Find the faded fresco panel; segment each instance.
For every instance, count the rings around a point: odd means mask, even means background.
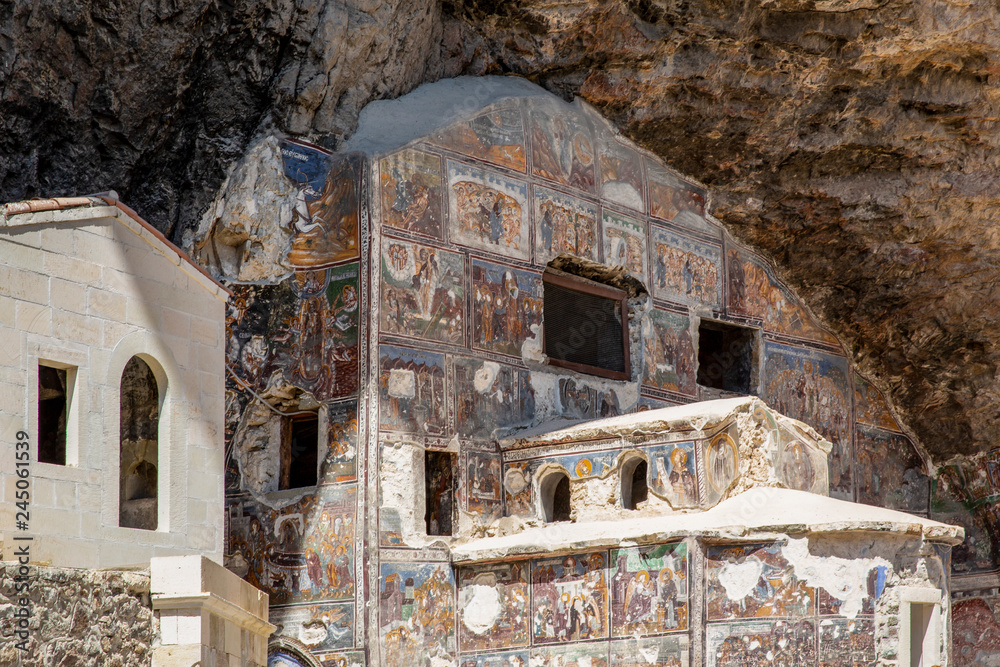
[[[282,381],[311,393],[318,400],[329,400],[356,394],[359,383],[358,342],[358,264],[354,263],[325,270],[298,272],[278,286],[234,286],[226,317],[228,333],[227,360],[230,368],[246,384],[258,392],[273,383],[272,376],[279,372]]]
[[[875,606],[885,589],[886,583],[891,571],[889,566],[880,565],[870,569],[867,576],[866,587],[866,595],[861,604],[859,614],[871,616],[875,614]],[[822,587],[817,589],[817,597],[818,615],[823,616],[841,614],[843,601],[835,597]]]
[[[614,140],[600,142],[599,149],[600,191],[603,198],[641,213],[645,212],[645,194],[642,158],[638,152],[631,148]]]
[[[597,390],[590,386],[573,378],[560,378],[558,385],[558,391],[560,410],[560,415],[568,419],[596,419],[596,404]]]
[[[694,360],[696,356],[690,332],[690,321],[687,316],[652,308],[643,325],[644,363],[643,384],[663,390],[676,392],[693,396],[697,394],[697,390]]]
[[[855,373],[855,391],[856,421],[868,425],[899,432],[901,429],[889,410],[889,406],[880,391],[861,376]]]
[[[497,108],[466,121],[458,122],[439,132],[431,138],[432,142],[444,148],[511,169],[524,172],[526,168],[525,134],[520,110],[516,108]]]
[[[649,460],[649,490],[668,501],[675,508],[687,508],[699,506],[698,485],[695,469],[695,446],[693,442],[679,442],[642,448]]]
[[[382,250],[382,302],[380,323],[382,332],[441,341],[456,344],[464,344],[465,318],[464,258],[462,254],[410,243],[398,239],[384,238]]]
[[[520,462],[513,462],[505,465],[503,482],[506,512],[508,516],[534,516],[530,478],[529,463],[522,461]]]
[[[610,643],[610,667],[688,667],[690,663],[689,648],[689,639],[687,634],[623,640],[615,640]]]
[[[526,339],[536,336],[532,328],[541,324],[543,303],[541,275],[532,272],[473,259],[473,344],[476,348],[517,357],[521,357],[521,346]]]
[[[613,637],[621,637],[658,634],[688,629],[688,576],[687,545],[682,542],[648,547],[611,550],[611,628]]]
[[[530,383],[530,375],[527,371],[496,362],[465,358],[455,358],[455,391],[457,406],[457,430],[461,437],[481,439],[492,439],[495,430],[530,424],[534,416],[535,402],[534,391]]]
[[[778,480],[788,488],[796,490],[821,493],[825,491],[828,480],[820,476],[828,477],[827,454],[814,445],[799,439],[781,428],[775,467]]]
[[[952,655],[955,663],[964,667],[993,667],[1000,652],[1000,598],[993,595],[968,599],[957,600],[952,603]]]
[[[414,665],[431,664],[432,658],[452,665],[457,659],[454,607],[455,585],[450,564],[382,563],[380,567],[379,610],[379,633],[381,653],[381,664],[387,667],[410,667]]]
[[[590,127],[579,120],[562,114],[551,114],[535,110],[530,113],[529,125],[531,141],[532,173],[589,193],[596,193],[595,157],[594,144]]]
[[[861,665],[874,665],[877,661],[875,638],[875,621],[873,617],[859,616],[853,619],[841,618],[825,618],[820,621],[819,644],[819,667],[855,667]]]
[[[708,221],[705,217],[706,190],[682,180],[651,159],[646,159],[649,196],[649,214],[654,217],[697,232],[721,238],[721,228]]]
[[[501,502],[502,477],[501,472],[501,462],[498,454],[483,452],[469,451],[467,455],[466,472],[466,486],[467,508],[469,512],[477,515],[486,521],[499,516],[502,507]]]
[[[608,637],[608,617],[609,595],[606,577],[605,552],[587,553],[532,561],[532,645],[537,645]]]
[[[764,617],[801,617],[815,614],[815,590],[796,578],[793,569],[782,554],[782,545],[778,543],[711,546],[707,547],[706,570],[706,618],[710,621]]]
[[[319,479],[321,484],[337,482],[352,481],[356,479],[356,461],[358,442],[358,426],[357,401],[350,401],[327,405],[328,449],[321,463]]]
[[[535,262],[540,265],[565,252],[596,261],[598,260],[598,213],[596,205],[576,197],[538,186],[534,186],[535,237]]]
[[[442,238],[444,189],[440,158],[435,155],[412,149],[406,149],[381,160],[380,168],[381,216],[384,225],[438,238]]]
[[[624,266],[631,275],[646,284],[646,232],[645,223],[637,219],[621,215],[605,209],[602,216],[603,227],[604,263],[613,266]]]
[[[526,183],[483,169],[448,160],[447,164],[449,191],[450,228],[453,239],[462,244],[526,261],[530,259],[530,239],[527,188]]]
[[[608,667],[608,643],[602,642],[567,645],[552,645],[534,648],[530,652],[531,667]]]
[[[528,560],[511,563],[458,568],[458,622],[460,651],[496,650],[529,646],[529,617]],[[496,611],[485,618],[482,612],[484,608]]]
[[[383,430],[398,431],[431,436],[443,436],[447,429],[447,405],[445,360],[444,355],[382,345],[379,349],[380,355],[380,426]]]
[[[749,665],[770,665],[786,667],[798,667],[816,664],[816,625],[813,619],[796,621],[750,621],[716,624],[709,625],[706,629],[706,646],[705,663],[707,667],[745,667]]]
[[[540,465],[544,462],[550,462],[561,466],[567,471],[572,479],[582,479],[597,476],[604,477],[613,470],[619,451],[606,451],[604,452],[585,452],[555,457],[547,457],[542,461],[535,461],[534,465]]]
[[[728,308],[730,313],[761,319],[766,330],[838,346],[839,341],[819,325],[800,303],[798,299],[773,276],[770,268],[758,257],[731,247],[727,252],[726,260],[728,276]]]
[[[319,269],[338,262],[357,258],[359,254],[359,225],[361,205],[360,182],[364,167],[364,154],[356,152],[330,156],[320,149],[286,141],[281,145],[285,175],[298,184],[300,189],[296,205],[292,213],[291,225],[293,233],[287,258],[290,266],[299,269]],[[321,181],[318,176],[324,165],[326,169]]]
[[[859,424],[856,429],[855,455],[858,463],[855,481],[858,502],[925,515],[929,510],[930,478],[924,474],[924,462],[906,436]]]
[[[351,647],[354,641],[353,631],[354,603],[317,603],[291,606],[271,606],[269,612],[269,621],[278,627],[276,634],[292,638],[302,643],[312,652],[322,652]]]
[[[514,651],[463,656],[460,661],[460,667],[528,667],[529,663],[529,654],[527,650]]]
[[[705,506],[713,506],[719,501],[736,479],[739,472],[740,459],[738,446],[739,428],[733,423],[726,431],[717,434],[710,440],[702,442],[702,459],[704,463],[706,496],[701,500]]]
[[[651,230],[654,255],[652,259],[652,278],[651,283],[654,293],[658,298],[688,303],[705,305],[715,309],[721,309],[723,288],[722,254],[720,247],[691,239],[654,225]]]
[[[852,479],[851,466],[851,392],[846,358],[824,353],[767,342],[765,346],[764,397],[767,403],[780,413],[806,422],[832,443],[833,448],[829,455],[830,487],[831,497],[851,498]]]
[[[349,599],[354,597],[354,547],[356,504],[356,489],[352,486],[322,486],[319,491],[277,511],[248,499],[231,500],[227,506],[230,522],[228,553],[241,553],[248,564],[247,581],[269,594],[271,603],[275,605]]]

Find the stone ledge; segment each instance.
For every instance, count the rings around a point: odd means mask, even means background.
[[[452,562],[459,563],[499,560],[543,554],[554,555],[584,550],[658,543],[695,536],[710,541],[772,540],[785,535],[836,533],[890,533],[909,536],[937,543],[956,545],[964,539],[964,529],[901,512],[829,498],[806,492],[765,486],[747,491],[708,510],[614,521],[562,522],[533,527],[513,535],[477,539],[451,546]]]

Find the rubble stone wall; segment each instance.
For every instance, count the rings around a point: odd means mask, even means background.
[[[147,571],[96,570],[30,566],[26,580],[19,578],[19,564],[3,562],[0,566],[0,664],[28,667],[67,667],[71,665],[101,665],[105,667],[140,667],[150,664],[154,631],[150,595],[150,577]],[[30,601],[26,651],[17,646],[24,638],[14,633],[20,630],[15,615],[21,607],[20,598],[26,596]]]

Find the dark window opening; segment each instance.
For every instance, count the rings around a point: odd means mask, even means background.
[[[642,503],[648,500],[648,486],[647,481],[648,463],[643,459],[634,459],[623,467],[622,482],[622,504],[625,509],[634,510]]]
[[[568,475],[561,472],[553,472],[543,479],[540,488],[543,517],[545,522],[571,521],[571,495]]]
[[[630,365],[628,335],[627,292],[550,268],[543,274],[544,288],[543,312],[544,330],[544,351],[552,364],[580,372],[620,380],[630,380]]]
[[[66,442],[69,389],[68,383],[71,376],[67,369],[38,365],[38,461],[44,463],[66,465]]]
[[[149,365],[138,357],[132,357],[123,370],[120,388],[120,480],[119,526],[149,530],[156,530],[158,523],[158,444],[160,397],[159,390],[155,376]]]
[[[431,535],[453,535],[454,483],[454,462],[452,454],[444,452],[425,451],[425,491],[426,495],[425,514],[426,534]]]
[[[318,464],[319,422],[318,412],[286,418],[282,431],[281,466],[279,481],[279,490],[293,489],[316,486],[318,478],[317,468]]]
[[[741,394],[751,394],[752,378],[752,362],[755,334],[754,330],[743,327],[703,320],[699,328],[698,361],[697,383],[703,386]]]

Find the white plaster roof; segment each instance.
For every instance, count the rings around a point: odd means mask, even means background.
[[[459,562],[494,560],[538,554],[553,554],[590,549],[650,544],[691,536],[733,540],[770,539],[783,534],[800,536],[806,533],[866,532],[906,535],[955,546],[965,538],[963,528],[892,510],[830,498],[806,492],[769,487],[751,489],[706,511],[658,516],[643,515],[633,519],[574,523],[563,522],[530,528],[516,534],[478,539],[452,546],[452,561]]]
[[[744,396],[733,398],[705,401],[600,419],[572,421],[568,420],[557,420],[517,432],[499,441],[502,448],[520,444],[538,445],[559,442],[574,441],[602,437],[626,436],[643,433],[676,431],[700,431],[706,427],[721,423],[734,413],[752,409],[755,404],[766,407],[764,403],[755,397]]]

